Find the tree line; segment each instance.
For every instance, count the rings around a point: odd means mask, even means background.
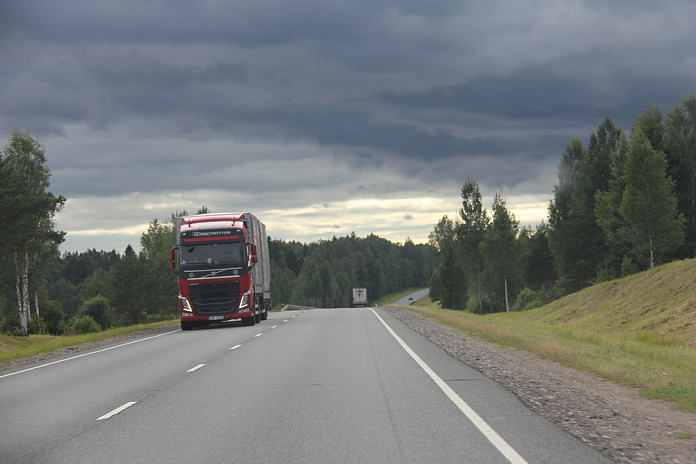
[[[364,287],[368,289],[368,299],[372,302],[388,294],[416,287],[426,287],[439,261],[433,248],[425,244],[415,244],[408,238],[403,245],[395,243],[371,234],[364,238],[356,237],[354,233],[347,236],[318,241],[307,244],[292,241],[288,242],[269,238],[269,249],[271,260],[271,278],[272,298],[276,307],[289,303],[317,307],[350,307],[353,287]]]
[[[467,310],[480,313],[538,306],[596,283],[623,277],[677,259],[693,258],[696,251],[696,94],[690,93],[665,114],[653,104],[637,116],[628,136],[607,116],[590,136],[586,147],[578,137],[569,142],[560,158],[557,183],[548,207],[548,220],[533,228],[521,227],[502,198],[496,194],[489,214],[483,206],[480,190],[475,180],[467,179],[461,190],[462,206],[456,218],[442,217],[430,235],[430,241],[443,259],[430,282],[431,295],[447,308]]]
[[[41,312],[32,316],[27,333],[49,333],[58,335],[68,332],[82,333],[99,331],[114,327],[170,319],[178,316],[178,278],[169,268],[169,251],[175,243],[174,217],[183,213],[172,213],[171,218],[161,221],[154,218],[140,238],[141,251],[137,254],[129,244],[124,253],[91,250],[50,255],[43,266],[44,272],[37,283]],[[430,246],[413,244],[409,239],[402,246],[373,235],[363,238],[353,235],[307,244],[268,238],[271,261],[271,294],[276,309],[288,304],[322,307],[350,306],[353,287],[367,287],[370,299],[375,300],[384,295],[409,288],[426,286],[439,260]],[[0,327],[2,332],[17,335],[22,334],[13,292],[6,292],[2,301],[4,306]],[[203,206],[197,213],[210,212]]]

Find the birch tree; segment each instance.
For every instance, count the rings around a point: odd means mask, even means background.
[[[481,246],[484,261],[483,280],[488,290],[492,305],[509,311],[509,294],[516,296],[521,282],[520,251],[517,241],[519,230],[519,224],[514,215],[507,209],[505,200],[496,194],[493,206],[493,220],[490,227],[486,231]]]
[[[462,223],[457,227],[457,233],[463,254],[463,259],[469,270],[476,280],[477,284],[477,296],[479,303],[479,312],[483,314],[483,296],[482,275],[484,267],[484,258],[480,250],[486,232],[490,224],[490,220],[486,211],[483,207],[482,195],[478,185],[474,180],[468,179],[461,189],[462,207],[459,212]]]
[[[64,206],[65,198],[48,192],[50,171],[46,164],[45,150],[27,131],[22,132],[14,128],[9,134],[8,143],[0,154],[0,220],[6,232],[0,242],[0,258],[5,269],[11,268],[14,274],[14,285],[17,296],[17,303],[23,335],[28,335],[28,323],[31,316],[31,280],[33,272],[43,260],[53,252],[57,252],[57,247],[63,240],[64,232],[54,231],[54,215]],[[35,315],[39,315],[38,298],[34,298]]]

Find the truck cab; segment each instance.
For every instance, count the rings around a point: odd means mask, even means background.
[[[179,307],[182,330],[189,330],[197,326],[206,326],[213,322],[222,322],[233,319],[240,319],[244,325],[252,325],[266,319],[270,304],[270,272],[268,262],[265,226],[248,213],[224,213],[220,214],[207,214],[177,218],[176,225],[177,245],[172,249],[169,266],[177,272],[179,284]],[[259,229],[254,238],[254,228]],[[259,250],[259,240],[262,246]]]

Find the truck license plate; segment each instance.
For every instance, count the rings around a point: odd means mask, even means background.
[[[208,320],[223,320],[224,318],[225,317],[221,315],[219,316],[210,316],[209,315]]]

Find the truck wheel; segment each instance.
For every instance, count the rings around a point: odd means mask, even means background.
[[[254,317],[255,323],[260,323],[262,319],[261,318],[261,309],[262,305],[261,300],[256,300],[256,304],[254,306]]]
[[[181,330],[192,330],[194,327],[194,323],[190,321],[181,321]]]
[[[255,322],[255,317],[253,314],[251,317],[241,318],[243,326],[254,326]]]

